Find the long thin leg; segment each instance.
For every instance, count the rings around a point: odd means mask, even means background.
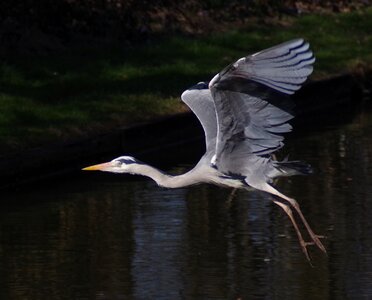
[[[230,194],[229,193],[228,201],[231,202],[235,196],[236,194],[237,188],[233,188]]]
[[[237,188],[233,188],[229,195],[227,200],[226,202],[226,206],[229,207],[231,206],[232,201],[236,194]]]
[[[325,248],[321,242],[319,238],[323,238],[325,236],[320,236],[314,233],[310,226],[303,215],[299,205],[297,201],[295,199],[291,198],[288,197],[278,191],[273,187],[271,185],[267,184],[267,191],[274,195],[275,195],[287,201],[294,207],[296,211],[299,215],[311,238],[316,245],[321,250],[325,253],[327,253]]]
[[[324,238],[324,236],[318,235],[313,232],[310,226],[303,215],[299,205],[297,201],[296,200],[292,198],[288,198],[289,203],[293,206],[299,215],[309,234],[311,238],[318,247],[320,249],[325,253],[327,253],[326,249],[325,248],[320,240],[320,238]]]
[[[297,223],[294,218],[293,215],[291,208],[288,205],[278,201],[273,200],[273,202],[283,209],[290,219],[294,227],[297,234],[300,245],[307,259],[310,261],[310,259],[306,246],[310,244],[306,242],[305,242],[299,229]]]

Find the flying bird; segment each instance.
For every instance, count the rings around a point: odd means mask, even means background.
[[[315,234],[303,215],[297,201],[279,192],[273,185],[273,180],[278,177],[311,174],[311,166],[301,161],[276,160],[274,153],[283,147],[284,133],[290,132],[292,128],[288,121],[294,117],[293,104],[289,96],[299,90],[313,70],[314,56],[307,42],[302,39],[295,39],[251,55],[239,59],[226,67],[208,82],[200,82],[183,92],[181,96],[182,101],[187,104],[199,120],[204,130],[205,136],[206,151],[194,168],[184,174],[173,176],[165,173],[130,156],[121,156],[108,162],[84,168],[83,170],[97,170],[116,173],[128,173],[151,177],[160,187],[177,188],[202,183],[208,183],[228,187],[246,189],[256,189],[271,194],[273,202],[283,209],[290,219],[297,234],[301,248],[308,260],[310,259],[306,246],[314,244],[326,254],[325,248],[320,240],[321,236]],[[311,240],[310,242],[305,242],[292,210],[297,212]]]

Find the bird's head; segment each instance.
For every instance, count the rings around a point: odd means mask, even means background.
[[[112,161],[94,165],[84,168],[81,170],[92,171],[100,171],[116,173],[133,173],[134,169],[134,166],[138,166],[140,164],[144,164],[133,157],[129,156],[121,156],[119,157],[112,160]]]

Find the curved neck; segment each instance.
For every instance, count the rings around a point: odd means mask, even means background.
[[[195,184],[200,182],[200,178],[198,181],[193,175],[193,171],[194,169],[186,173],[180,175],[174,176],[166,174],[155,168],[151,166],[142,164],[140,165],[133,165],[130,173],[149,177],[152,179],[160,186],[171,188],[176,188],[183,187]]]

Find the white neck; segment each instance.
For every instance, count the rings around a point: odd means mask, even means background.
[[[200,182],[200,178],[195,178],[195,174],[194,169],[184,174],[175,176],[169,175],[162,172],[155,168],[148,165],[142,164],[136,164],[131,167],[130,173],[149,177],[155,181],[159,186],[170,188],[176,188],[188,186],[195,184]]]

